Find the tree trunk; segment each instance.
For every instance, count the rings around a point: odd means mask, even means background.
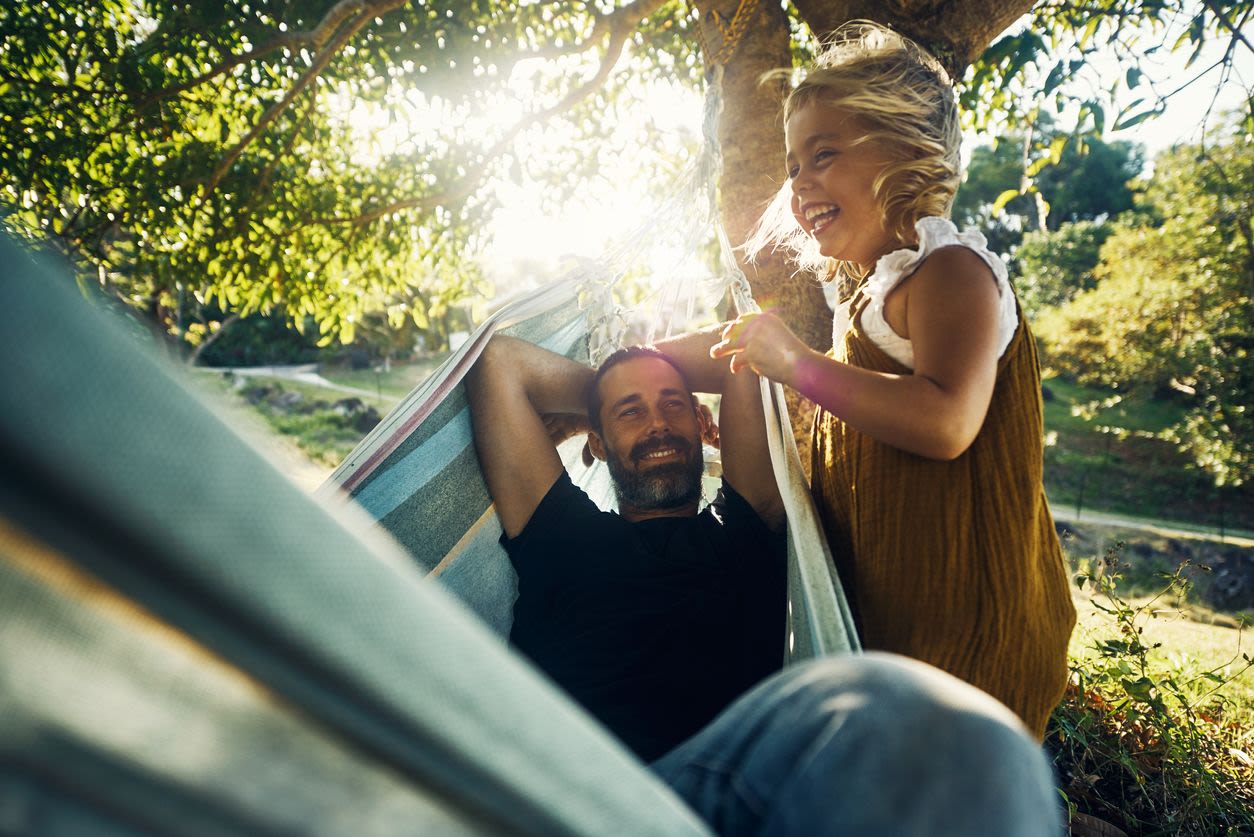
[[[764,84],[759,81],[764,72],[792,66],[788,17],[780,5],[769,0],[758,0],[724,71],[722,92],[724,107],[718,132],[725,164],[720,184],[720,213],[733,247],[743,243],[760,215],[784,181],[782,103],[787,88],[783,80]],[[960,80],[966,69],[1001,32],[1033,7],[1035,0],[894,0],[888,3],[881,0],[794,0],[795,7],[814,33],[822,35],[853,19],[881,22],[906,35],[934,53],[953,78]],[[798,274],[778,255],[764,254],[751,264],[739,258],[760,305],[779,314],[798,336],[816,349],[826,351],[831,346],[831,315],[817,281]],[[706,0],[699,4],[701,31],[707,45],[717,52],[741,4],[740,0]],[[803,461],[808,466],[809,428],[814,407],[789,390],[789,405]]]
[[[851,20],[869,20],[884,24],[917,42],[937,58],[953,79],[960,80],[968,67],[994,39],[1035,5],[1034,0],[871,0],[795,0],[795,5],[801,17],[815,34],[822,35]]]
[[[718,128],[724,166],[720,186],[720,215],[733,247],[745,242],[754,225],[785,180],[782,103],[787,87],[786,80],[759,83],[764,72],[792,66],[788,17],[778,3],[760,0],[725,70],[722,84],[723,110]],[[775,312],[808,344],[825,352],[830,347],[831,315],[818,282],[794,273],[794,269],[778,254],[763,253],[752,263],[737,255],[761,308]],[[721,30],[711,17],[718,14],[725,23],[732,20],[739,4],[736,0],[713,0],[700,6],[702,27],[707,43],[713,46],[721,42]],[[789,407],[803,462],[808,465],[809,426],[814,407],[789,389]]]
[[[188,355],[186,364],[191,367],[197,366],[201,357],[206,350],[220,339],[234,323],[240,319],[239,314],[233,313],[221,322],[219,328],[211,333]]]

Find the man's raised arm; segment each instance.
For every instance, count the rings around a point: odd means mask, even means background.
[[[561,474],[563,466],[541,416],[546,413],[585,413],[586,393],[594,372],[587,367],[532,344],[502,335],[494,336],[464,381],[471,411],[476,449],[486,483],[505,533],[510,539],[519,535],[541,501]]]
[[[758,376],[748,369],[733,375],[727,360],[710,358],[709,351],[721,338],[722,325],[658,343],[658,348],[674,361],[695,391],[722,394],[718,418],[721,455],[724,477],[750,504],[771,530],[781,531],[785,523],[784,505],[779,492],[770,458]]]

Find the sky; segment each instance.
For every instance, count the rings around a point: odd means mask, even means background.
[[[633,189],[630,169],[625,169],[620,175],[607,178],[615,186],[603,185],[582,191],[562,212],[544,213],[532,189],[504,184],[499,194],[503,207],[493,223],[494,241],[482,258],[487,272],[511,283],[519,279],[509,275],[523,262],[531,269],[559,263],[567,255],[592,259],[632,220],[647,217],[651,198],[642,187]],[[1221,111],[1240,107],[1247,90],[1254,86],[1254,57],[1248,49],[1240,48],[1232,78],[1211,106],[1220,72],[1219,68],[1203,72],[1220,58],[1227,40],[1210,42],[1192,66],[1186,69],[1188,48],[1172,53],[1165,49],[1141,59],[1147,81],[1137,91],[1123,91],[1113,106],[1107,106],[1107,141],[1128,140],[1146,147],[1147,174],[1155,155],[1177,143],[1197,142],[1204,124],[1217,125]],[[673,135],[678,143],[700,135],[702,102],[694,91],[661,85],[648,96],[650,115],[660,129]],[[1167,94],[1200,74],[1200,78],[1168,99],[1165,113],[1124,131],[1109,131],[1120,108],[1146,92],[1151,83],[1158,94]],[[1079,83],[1098,93],[1125,73],[1117,58],[1117,46],[1110,45],[1089,60]],[[964,140],[965,151],[984,140],[970,134]],[[1064,126],[1074,123],[1075,115],[1063,113],[1057,122]],[[1169,32],[1159,36],[1171,43],[1178,34]],[[1143,48],[1154,42],[1150,38],[1142,39]]]
[[[1244,47],[1238,49],[1231,79],[1215,97],[1221,69],[1213,66],[1222,56],[1227,40],[1208,42],[1192,67],[1185,68],[1189,52],[1186,47],[1173,54],[1161,49],[1158,54],[1141,58],[1146,75],[1157,79],[1156,85],[1161,93],[1169,93],[1192,79],[1198,79],[1169,98],[1164,114],[1122,131],[1107,131],[1106,140],[1128,140],[1145,146],[1147,161],[1176,143],[1193,143],[1200,139],[1203,125],[1217,126],[1222,111],[1240,108],[1247,91],[1254,87],[1254,53]],[[1091,62],[1092,69],[1102,78],[1110,78],[1112,73],[1122,74],[1112,46]],[[1120,96],[1120,104],[1127,104],[1145,91],[1125,92]]]

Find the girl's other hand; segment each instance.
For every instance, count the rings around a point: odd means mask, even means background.
[[[760,375],[781,383],[792,384],[798,360],[809,348],[776,316],[769,313],[746,314],[727,324],[722,333],[720,342],[712,347],[710,353],[713,358],[730,357],[730,369],[735,374],[748,367]]]

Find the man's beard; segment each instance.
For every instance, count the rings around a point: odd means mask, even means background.
[[[694,445],[681,437],[667,436],[638,443],[630,450],[629,458],[638,465],[644,455],[660,449],[675,448],[680,457],[677,461],[646,467],[642,470],[631,468],[612,452],[607,452],[606,460],[619,502],[620,508],[626,505],[643,510],[654,510],[680,507],[699,499],[701,495],[701,482],[704,471],[704,461],[700,445]]]

